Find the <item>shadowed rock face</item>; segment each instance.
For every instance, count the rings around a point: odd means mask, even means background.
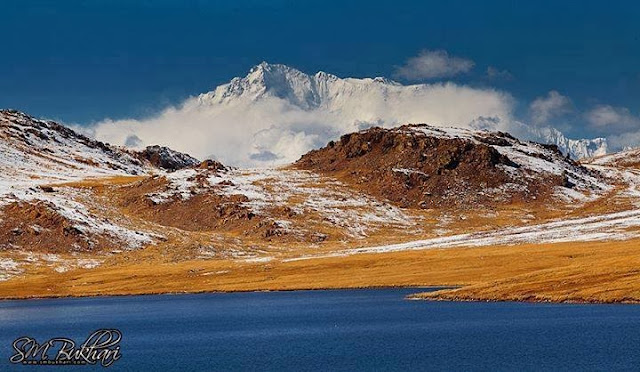
[[[121,246],[121,242],[113,241],[102,235],[86,231],[80,228],[73,222],[56,212],[56,207],[51,203],[39,201],[31,202],[15,202],[2,207],[0,211],[1,218],[0,223],[0,250],[11,249],[27,249],[31,251],[39,251],[52,253],[90,251],[98,251],[117,248]]]
[[[149,161],[153,166],[171,171],[194,166],[201,162],[187,154],[179,152],[163,146],[154,145],[146,147],[146,149],[136,153],[139,158]]]
[[[497,149],[523,144],[506,133],[477,132],[466,137],[437,135],[439,129],[426,126],[407,125],[394,129],[375,128],[342,136],[339,141],[330,143],[322,149],[311,151],[295,163],[296,167],[330,174],[375,196],[385,198],[403,207],[419,207],[424,208],[447,207],[471,208],[475,205],[535,200],[549,193],[554,186],[566,186],[563,177],[555,174],[530,173]],[[543,148],[539,150],[549,154],[549,161],[568,162],[557,150]],[[427,127],[427,133],[420,130]]]

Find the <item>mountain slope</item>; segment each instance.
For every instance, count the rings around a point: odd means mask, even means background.
[[[14,297],[181,292],[224,290],[336,288],[376,286],[479,285],[465,288],[465,298],[486,299],[523,298],[588,301],[640,301],[637,283],[630,286],[627,279],[637,277],[637,243],[640,236],[640,172],[616,161],[602,160],[603,165],[579,164],[560,153],[556,147],[518,140],[507,133],[409,124],[394,128],[371,128],[344,135],[339,140],[304,155],[295,165],[266,169],[237,169],[209,159],[197,165],[195,159],[162,147],[148,147],[140,153],[91,140],[57,124],[36,120],[20,113],[3,111],[0,143],[9,155],[0,158],[0,246],[0,297]]]
[[[199,164],[199,160],[165,147],[151,146],[139,152],[120,147],[113,146],[90,138],[55,122],[39,120],[15,110],[0,110],[0,163],[1,179],[14,184],[24,180],[31,182],[46,182],[80,180],[89,177],[98,177],[124,175],[140,175],[155,169],[175,170]]]
[[[583,160],[584,163],[589,164],[595,165],[612,167],[635,168],[637,169],[640,168],[640,148],[636,148],[634,149],[627,150],[620,152],[611,154],[596,156],[589,158]]]
[[[129,153],[117,148],[89,138],[54,122],[39,120],[17,111],[7,110],[0,110],[0,169],[2,173],[2,177],[12,182],[16,182],[22,179],[45,179],[49,181],[58,179],[67,181],[74,178],[79,179],[92,176],[101,176],[125,174],[135,175],[146,172],[144,163]]]
[[[0,249],[41,251],[48,252],[72,252],[116,250],[137,248],[153,242],[153,235],[133,229],[127,220],[118,215],[108,216],[114,212],[109,205],[93,198],[90,192],[82,188],[67,187],[69,183],[84,182],[88,179],[115,179],[136,176],[140,177],[150,172],[163,172],[145,157],[146,152],[138,153],[106,144],[89,138],[55,122],[39,120],[17,111],[0,110],[0,216]],[[177,160],[173,167],[181,167],[180,160],[192,163],[193,159],[165,148],[160,155],[156,154],[157,164],[162,165],[164,158]]]

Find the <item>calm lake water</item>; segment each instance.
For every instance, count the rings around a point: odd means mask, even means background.
[[[308,291],[256,293],[139,296],[131,297],[31,300],[23,301],[0,301],[0,370],[54,370],[157,371],[314,370],[375,371],[442,370],[554,370],[640,370],[640,307],[628,305],[573,305],[498,303],[466,303],[407,301],[403,297],[417,289],[373,289],[366,290]],[[44,341],[54,337],[66,337],[81,341],[97,328],[118,328],[123,332],[122,357],[112,367],[67,366],[63,367],[11,365],[12,343],[15,338],[28,335]]]

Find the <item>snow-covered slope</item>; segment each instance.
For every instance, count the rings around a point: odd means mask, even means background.
[[[97,246],[121,246],[127,248],[136,248],[153,241],[151,235],[132,230],[121,223],[97,214],[97,210],[106,208],[97,204],[88,192],[70,188],[50,185],[81,180],[85,178],[143,174],[151,170],[150,165],[138,159],[134,153],[93,140],[54,122],[38,120],[19,112],[11,110],[0,110],[0,249],[20,248],[26,244],[28,249],[91,250]]]
[[[341,78],[323,71],[310,75],[289,66],[263,63],[252,68],[245,77],[237,77],[209,92],[187,100],[181,106],[169,109],[157,116],[143,120],[106,121],[94,127],[92,133],[96,138],[113,143],[163,144],[201,158],[215,156],[225,164],[243,167],[263,167],[293,162],[304,153],[344,134],[373,126],[392,127],[409,123],[427,123],[435,125],[506,131],[520,137],[558,145],[561,150],[570,153],[574,159],[601,153],[606,148],[600,140],[568,140],[560,132],[547,128],[534,128],[516,121],[513,116],[513,99],[509,94],[492,89],[475,88],[451,83],[404,85],[385,78]]]
[[[22,180],[33,182],[39,180],[43,182],[66,181],[94,176],[103,176],[123,174],[139,174],[145,172],[146,168],[142,161],[125,151],[79,134],[68,128],[53,122],[39,120],[17,111],[7,110],[0,110],[0,180],[14,184]]]
[[[218,87],[212,91],[199,96],[192,104],[200,109],[217,107],[221,105],[231,106],[238,105],[244,106],[251,103],[264,102],[276,98],[289,109],[298,109],[319,116],[318,121],[338,121],[340,134],[367,128],[374,125],[392,127],[408,123],[427,122],[432,123],[437,122],[462,125],[477,119],[476,113],[482,113],[483,117],[503,117],[509,109],[504,104],[510,98],[501,92],[491,91],[486,95],[451,84],[427,84],[405,85],[382,77],[370,78],[343,78],[321,71],[311,76],[287,65],[263,63],[251,68],[247,76],[233,79],[230,83]],[[464,108],[452,106],[443,110],[447,98],[457,99],[461,96],[466,97],[469,107]],[[506,129],[506,123],[497,121],[492,129]]]
[[[640,148],[635,148],[611,154],[596,156],[583,160],[584,163],[589,164],[595,165],[615,167],[640,168]]]
[[[241,98],[248,98],[254,100],[269,96],[285,99],[289,103],[306,110],[324,107],[333,110],[340,110],[350,116],[361,116],[367,105],[375,111],[369,115],[373,116],[377,110],[373,104],[377,102],[402,99],[402,95],[413,94],[427,86],[417,85],[410,89],[396,82],[381,77],[360,79],[352,78],[341,79],[334,75],[320,71],[313,75],[309,75],[288,66],[263,62],[251,69],[246,77],[232,79],[230,83],[218,87],[213,91],[198,96],[198,102],[203,105],[231,104]]]

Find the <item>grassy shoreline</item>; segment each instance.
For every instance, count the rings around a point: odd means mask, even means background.
[[[640,303],[640,255],[637,250],[640,240],[636,239],[619,242],[558,243],[552,244],[526,244],[514,246],[436,249],[319,258],[296,261],[273,260],[269,262],[251,263],[226,260],[191,260],[179,262],[165,262],[143,261],[121,262],[90,269],[76,269],[61,273],[40,271],[27,273],[0,283],[0,299],[13,299],[192,293],[376,288],[417,287],[448,287],[439,291],[412,295],[411,299],[458,301],[502,301],[580,303]]]

